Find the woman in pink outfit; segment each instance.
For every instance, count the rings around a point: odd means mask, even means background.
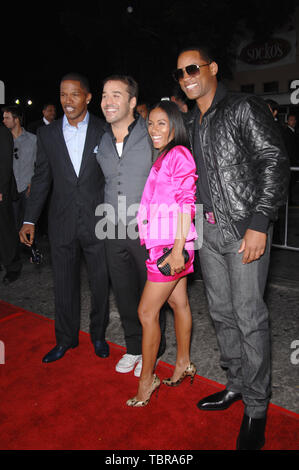
[[[159,152],[158,157],[153,165],[145,186],[137,218],[141,244],[145,244],[150,256],[146,262],[148,277],[140,302],[138,312],[143,331],[142,344],[142,368],[137,395],[127,401],[127,406],[143,406],[147,405],[153,392],[159,388],[160,380],[154,373],[161,333],[159,323],[159,312],[166,300],[173,310],[174,314],[177,345],[176,365],[172,377],[162,381],[168,386],[178,386],[186,376],[191,376],[191,384],[197,369],[190,361],[190,344],[192,320],[187,291],[187,274],[193,272],[194,248],[194,241],[197,235],[192,221],[195,214],[196,168],[193,157],[188,148],[189,143],[182,116],[176,104],[168,101],[162,101],[150,112],[148,120],[148,131],[154,146]],[[166,255],[166,259],[158,261],[162,255]]]

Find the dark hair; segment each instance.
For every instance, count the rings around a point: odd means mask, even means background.
[[[83,88],[88,93],[90,93],[90,87],[89,80],[84,76],[79,73],[75,72],[70,72],[62,77],[61,82],[68,80],[77,81],[79,81],[82,89]]]
[[[44,104],[42,108],[42,110],[44,110],[49,106],[54,106],[56,108],[55,104],[51,102],[48,102]]]
[[[199,52],[203,60],[204,60],[208,62],[218,62],[216,55],[213,49],[208,45],[202,44],[198,44],[200,45],[194,45],[189,47],[185,47],[179,51],[178,57],[179,56],[183,53],[189,51],[195,51]]]
[[[163,110],[167,114],[169,122],[169,132],[170,134],[174,128],[174,138],[159,152],[159,156],[163,153],[166,155],[171,149],[178,145],[186,146],[190,150],[190,145],[187,132],[182,115],[177,105],[173,102],[167,100],[163,100],[158,103],[153,107],[151,109],[149,113],[153,110],[158,108]]]
[[[147,101],[142,99],[139,99],[137,103],[137,106],[144,105],[146,105],[147,108],[149,108],[149,105]]]
[[[6,112],[11,113],[14,119],[18,118],[21,126],[23,123],[23,118],[24,116],[22,108],[18,106],[14,105],[9,105],[11,106],[6,106],[2,107],[2,113]]]
[[[138,98],[139,88],[137,83],[133,77],[126,75],[119,75],[115,74],[108,77],[103,80],[103,87],[109,81],[120,81],[127,85],[127,89],[129,96],[130,100],[135,97],[137,102]]]
[[[184,92],[183,92],[178,84],[175,84],[172,90],[171,96],[173,96],[177,99],[181,100],[185,103],[187,103],[188,100]]]

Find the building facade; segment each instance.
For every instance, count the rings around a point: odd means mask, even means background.
[[[237,91],[253,93],[261,96],[266,99],[274,99],[280,106],[280,119],[284,121],[288,112],[295,112],[297,116],[297,122],[299,122],[299,46],[298,42],[299,34],[299,8],[297,8],[294,17],[290,23],[285,25],[281,30],[275,32],[272,37],[265,41],[260,43],[252,41],[249,35],[239,46],[237,56],[234,72],[233,80],[226,82],[229,89],[233,91]]]

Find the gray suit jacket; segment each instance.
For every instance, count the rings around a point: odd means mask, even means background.
[[[105,203],[109,204],[113,207],[116,219],[120,217],[122,221],[128,223],[130,218],[123,213],[123,208],[127,211],[129,207],[133,205],[137,206],[140,203],[144,187],[152,165],[153,155],[151,140],[148,134],[145,122],[142,117],[139,116],[125,141],[121,157],[118,156],[112,132],[107,130],[102,138],[98,149],[97,158],[98,162],[101,167],[105,177]],[[125,209],[123,206],[125,201]]]
[[[104,121],[90,114],[80,172],[78,178],[75,172],[64,139],[62,127],[63,119],[58,120],[49,125],[38,129],[37,138],[37,156],[35,173],[32,179],[30,197],[28,198],[24,221],[36,223],[40,215],[50,189],[53,183],[49,209],[49,236],[52,243],[63,244],[70,242],[76,234],[76,227],[79,220],[86,227],[88,235],[91,239],[96,240],[95,231],[96,220],[95,211],[97,205],[102,203],[104,198],[104,177],[100,167],[97,163],[95,149],[99,143],[103,130]]]

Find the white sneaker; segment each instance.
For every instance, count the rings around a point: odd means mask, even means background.
[[[138,355],[124,354],[122,358],[120,359],[116,365],[115,370],[118,372],[123,373],[127,373],[133,370],[137,363],[141,360],[142,356],[143,355]]]
[[[140,377],[142,368],[142,357],[141,355],[141,359],[138,361],[134,371],[134,375],[137,377]],[[155,369],[159,361],[159,359],[158,359],[155,364]]]
[[[140,377],[142,368],[142,356],[140,356],[140,359],[138,361],[134,371],[134,375],[137,377]]]

